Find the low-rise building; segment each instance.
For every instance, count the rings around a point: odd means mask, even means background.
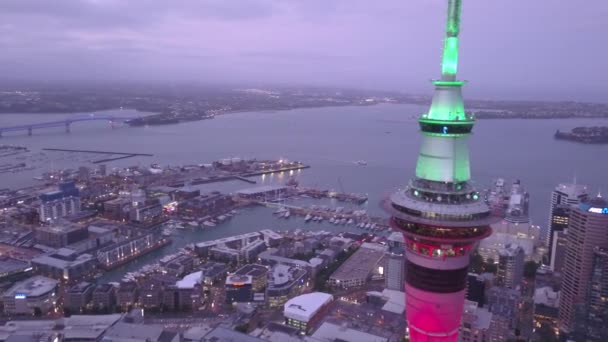
[[[135,206],[131,207],[130,212],[130,219],[135,222],[142,223],[148,223],[157,221],[161,217],[163,212],[163,206],[159,203],[154,203],[149,205]]]
[[[492,314],[487,309],[479,307],[476,302],[466,301],[459,335],[459,342],[489,342],[491,334],[490,331],[490,327],[492,319]]]
[[[290,326],[296,328],[305,333],[310,332],[317,323],[322,319],[330,304],[333,300],[333,296],[329,294],[318,292],[314,292],[295,297],[291,299],[284,304],[284,311],[285,323]]]
[[[220,193],[211,193],[209,194],[205,194],[200,196],[185,200],[179,203],[178,208],[178,213],[181,215],[193,217],[200,217],[209,215],[229,209],[234,203],[231,197]]]
[[[283,306],[290,298],[300,294],[301,291],[305,286],[308,279],[308,272],[304,269],[292,267],[285,265],[275,265],[269,274],[269,282],[266,291],[266,297],[270,308]]]
[[[86,282],[81,282],[69,288],[64,294],[64,308],[68,309],[72,313],[78,313],[84,311],[92,300],[92,297],[95,286],[94,284]]]
[[[115,287],[110,284],[101,284],[97,285],[93,291],[91,305],[94,309],[102,311],[103,310],[109,310],[115,306],[116,302],[116,296],[115,291],[116,291]]]
[[[56,279],[64,281],[75,281],[91,277],[95,271],[95,267],[97,263],[97,259],[93,256],[89,254],[82,254],[78,255],[75,251],[65,248],[61,248],[56,253],[40,256],[32,259],[31,263],[36,273]]]
[[[86,226],[64,222],[66,223],[37,227],[34,232],[35,241],[40,244],[55,248],[61,248],[73,243],[86,239],[88,236],[88,230]]]
[[[384,268],[384,265],[379,264],[385,255],[386,251],[386,247],[378,244],[365,243],[329,277],[329,284],[334,287],[346,288],[359,287],[364,285],[371,277],[375,270],[380,267]]]
[[[248,275],[252,277],[252,290],[255,292],[259,292],[263,291],[266,287],[267,283],[268,270],[265,266],[253,264],[248,264],[243,266],[234,272],[234,275]]]
[[[388,339],[384,337],[375,335],[371,333],[351,328],[344,325],[339,325],[328,322],[324,322],[314,333],[311,338],[315,341],[323,342],[346,341],[354,341],[377,342],[388,342]]]
[[[11,279],[18,278],[33,270],[27,262],[6,256],[0,256],[0,281],[8,281]]]
[[[270,229],[265,229],[260,231],[260,232],[263,236],[265,242],[268,247],[276,247],[280,245],[283,240],[283,236],[280,234]]]
[[[249,275],[231,275],[226,278],[225,285],[226,303],[231,304],[245,302],[249,302],[253,301],[253,277]]]
[[[107,330],[103,338],[103,341],[112,342],[144,342],[148,341],[163,342],[179,342],[179,335],[175,332],[165,331],[162,326],[154,325],[135,324],[122,322],[117,322]]]
[[[123,308],[128,308],[134,306],[138,301],[138,288],[136,282],[122,282],[119,287],[116,294],[117,304],[118,305]]]
[[[227,265],[223,263],[214,262],[210,262],[205,264],[201,267],[203,283],[206,285],[211,285],[218,282],[226,276],[227,270]]]
[[[56,293],[58,281],[53,279],[41,276],[35,276],[17,283],[4,292],[3,297],[4,309],[4,313],[10,315],[38,315],[45,314],[55,309],[56,301],[57,297]]]

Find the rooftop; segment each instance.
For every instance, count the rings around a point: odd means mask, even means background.
[[[293,259],[272,254],[278,251],[276,248],[271,248],[259,254],[258,257],[263,260],[271,261],[275,262],[279,264],[293,265],[298,267],[307,268],[313,266],[309,262],[296,259]]]
[[[175,285],[178,287],[176,288],[184,289],[188,288],[189,289],[193,288],[198,284],[200,284],[202,276],[203,271],[199,271],[197,272],[191,273],[187,275],[181,280],[177,281]]]
[[[261,230],[260,233],[267,237],[275,239],[279,239],[283,237],[282,235],[272,230],[268,229],[263,229],[265,230]]]
[[[260,236],[260,233],[256,232],[253,232],[249,233],[243,234],[209,241],[201,242],[196,244],[196,247],[202,248],[207,247],[211,247],[219,244],[223,244],[227,243],[244,239],[248,239],[255,238]]]
[[[304,294],[291,299],[284,304],[284,313],[285,317],[300,321],[307,322],[325,305],[329,303],[333,300],[333,296],[330,294],[318,292],[314,292],[312,293]]]
[[[241,333],[237,331],[220,326],[216,328],[206,335],[203,338],[201,342],[264,342],[264,340],[245,334]]]
[[[555,191],[557,191],[561,192],[565,194],[569,197],[574,197],[574,198],[587,194],[587,186],[582,184],[563,183],[558,185],[555,189]]]
[[[21,271],[29,267],[28,263],[15,259],[8,257],[0,257],[0,275],[4,275],[12,273],[19,271]]]
[[[226,280],[225,284],[228,285],[242,286],[243,285],[252,284],[253,280],[252,276],[248,275],[231,275],[226,278]]]
[[[559,306],[560,292],[554,291],[552,287],[546,286],[548,287],[541,287],[536,289],[534,295],[534,304],[540,304],[545,305],[551,307],[558,308]]]
[[[464,318],[474,329],[481,330],[489,330],[492,319],[492,313],[489,312],[488,309],[478,307],[477,303],[470,301],[466,301],[465,306],[465,313]]]
[[[82,254],[78,256],[72,260],[65,258],[60,258],[61,255],[57,254],[51,255],[45,255],[37,257],[32,259],[32,263],[46,265],[62,269],[66,269],[71,267],[75,267],[82,264],[89,262],[96,259],[90,254]]]
[[[58,284],[56,280],[41,276],[35,276],[22,281],[15,284],[4,293],[4,296],[13,297],[21,297],[25,298],[30,297],[37,297],[45,294],[49,292],[54,290]]]
[[[330,279],[335,279],[337,282],[354,279],[364,279],[368,277],[374,268],[385,254],[386,248],[385,246],[369,244],[364,244],[331,275]]]
[[[290,273],[291,267],[286,265],[276,265],[272,270],[271,276],[272,284],[276,286],[282,285],[286,283],[291,279],[291,275]]]
[[[324,322],[315,332],[312,336],[315,340],[326,342],[342,341],[353,342],[363,341],[370,342],[386,342],[389,340],[383,337],[346,327],[327,322]]]
[[[69,288],[67,292],[70,293],[83,293],[90,289],[91,287],[95,287],[94,286],[92,283],[86,282],[81,282]]]
[[[110,337],[110,340],[115,341],[160,341],[161,334],[163,333],[163,327],[152,325],[134,324],[119,322],[114,325],[106,332],[105,337]]]
[[[234,272],[235,275],[250,275],[256,277],[264,276],[268,273],[268,269],[264,266],[255,264],[248,264],[243,266]]]

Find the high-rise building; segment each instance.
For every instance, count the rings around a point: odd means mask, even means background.
[[[465,306],[465,310],[463,316],[460,334],[458,342],[485,342],[490,341],[490,326],[492,318],[492,314],[486,309],[479,307],[477,302],[467,301]]]
[[[555,231],[553,236],[552,243],[550,247],[551,258],[550,259],[550,269],[556,273],[562,273],[565,262],[567,247],[567,229],[561,231]]]
[[[403,234],[395,232],[390,235],[388,239],[388,244],[389,248],[387,252],[385,270],[385,288],[392,290],[403,291],[405,279],[406,261],[404,257],[404,247]]]
[[[523,278],[524,262],[524,250],[516,244],[509,244],[502,250],[499,253],[497,272],[497,280],[498,284],[510,289],[515,289],[519,287]]]
[[[492,234],[490,224],[495,222],[489,207],[470,183],[470,168],[467,141],[474,124],[474,116],[465,112],[461,89],[465,82],[456,80],[460,23],[461,0],[448,0],[448,12],[446,35],[443,54],[441,79],[433,81],[435,91],[429,111],[420,117],[419,122],[423,137],[421,149],[417,162],[415,176],[405,189],[398,191],[384,202],[386,210],[392,215],[391,226],[404,234],[407,263],[405,291],[406,295],[406,316],[412,341],[456,341],[464,308],[466,282],[470,257],[478,241]]]
[[[80,194],[78,189],[73,182],[60,183],[58,191],[44,193],[40,196],[39,217],[41,222],[50,222],[66,216],[74,215],[79,213],[81,209],[80,200]]]
[[[551,200],[549,220],[547,227],[541,234],[541,241],[544,241],[547,247],[549,252],[546,263],[552,266],[552,270],[554,270],[552,262],[553,254],[554,237],[558,231],[564,231],[568,228],[568,224],[571,208],[588,199],[587,187],[585,185],[577,184],[559,184],[554,190],[551,195]]]
[[[571,210],[568,227],[566,259],[565,261],[559,310],[559,325],[562,332],[568,333],[574,328],[574,317],[576,306],[584,302],[592,272],[595,247],[608,248],[608,202],[600,197],[581,203],[578,207]]]
[[[505,342],[512,341],[518,335],[520,322],[519,311],[522,301],[521,291],[494,286],[488,290],[488,309],[492,314],[490,326],[490,341],[495,342]]]
[[[404,249],[397,247],[390,249],[387,253],[386,259],[385,276],[385,288],[392,290],[403,291],[404,287],[405,275],[405,260],[403,250]]]
[[[599,247],[594,248],[592,273],[588,288],[586,303],[586,312],[587,316],[586,323],[586,341],[593,342],[597,342],[608,341],[608,328],[605,323],[608,319],[608,249]]]

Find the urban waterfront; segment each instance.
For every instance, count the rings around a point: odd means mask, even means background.
[[[43,148],[68,148],[149,153],[154,157],[136,157],[108,163],[108,168],[157,163],[161,165],[183,165],[205,163],[227,157],[270,159],[286,158],[303,161],[313,167],[297,174],[297,178],[302,185],[339,190],[341,186],[348,192],[369,194],[369,212],[374,215],[383,214],[376,202],[394,190],[395,184],[405,184],[412,175],[419,146],[417,117],[428,108],[422,106],[382,104],[375,106],[316,108],[285,111],[236,113],[202,121],[173,125],[110,129],[106,122],[92,122],[75,124],[70,134],[66,134],[63,128],[35,131],[33,136],[7,134],[1,139],[3,144],[23,145],[36,152]],[[520,179],[531,195],[531,218],[535,224],[545,225],[548,214],[548,198],[556,184],[574,180],[589,185],[591,194],[604,189],[608,161],[603,157],[608,151],[607,145],[583,145],[552,139],[556,129],[565,130],[578,126],[605,125],[608,120],[596,119],[554,119],[550,120],[513,119],[509,120],[479,120],[470,141],[472,172],[478,188],[488,188],[494,178]],[[32,184],[32,178],[52,168],[76,167],[87,164],[83,160],[74,161],[57,152],[46,152],[54,161],[39,169],[12,174],[3,174],[0,187],[20,187]],[[2,121],[16,124],[48,121],[69,116],[65,114],[2,114]],[[252,186],[243,182],[229,182],[206,185],[204,189],[230,191]],[[275,175],[255,178],[260,183],[286,182],[289,174]],[[356,165],[359,160],[367,161],[367,166]]]
[[[302,161],[312,166],[310,169],[252,177],[259,184],[283,184],[292,176],[305,186],[368,194],[369,200],[364,206],[372,216],[385,216],[378,203],[394,189],[395,184],[405,184],[412,174],[419,143],[417,117],[426,108],[412,105],[385,105],[304,109],[287,111],[238,113],[220,116],[215,119],[174,125],[110,128],[106,122],[90,122],[75,124],[70,134],[58,128],[35,131],[33,137],[24,134],[6,135],[1,143],[27,146],[34,154],[44,148],[80,149],[154,154],[154,157],[137,157],[109,162],[108,168],[135,165],[145,166],[154,163],[161,165],[188,165],[205,163],[226,157],[269,159],[287,158]],[[608,147],[600,145],[581,145],[553,139],[552,134],[557,129],[563,130],[583,124],[594,125],[607,121],[598,119],[565,119],[545,120],[513,119],[509,120],[480,120],[471,138],[472,170],[479,189],[490,187],[493,178],[502,177],[509,181],[520,179],[531,195],[530,215],[534,224],[545,226],[548,218],[548,198],[556,183],[572,181],[576,177],[578,182],[588,184],[592,193],[601,190],[608,162],[598,157],[608,152]],[[335,226],[325,221],[305,223],[303,219],[275,220],[269,208],[251,207],[242,210],[240,214],[216,227],[195,230],[187,229],[174,236],[171,244],[106,273],[98,282],[119,281],[122,276],[177,250],[188,244],[268,228],[282,230],[302,228],[332,231],[356,230],[356,227]],[[32,178],[50,170],[85,165],[92,166],[93,156],[56,152],[46,152],[49,162],[42,167],[17,173],[3,174],[0,188],[30,185],[35,182]],[[3,114],[5,121],[15,124],[49,121],[68,117],[64,114]],[[253,186],[241,181],[230,181],[195,186],[205,192],[217,190],[227,193]],[[121,111],[123,116],[138,116],[135,111]],[[365,161],[368,165],[359,165],[357,161]]]

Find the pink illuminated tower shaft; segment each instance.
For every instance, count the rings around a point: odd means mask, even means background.
[[[489,208],[470,183],[470,171],[467,141],[474,124],[473,116],[465,112],[461,91],[464,82],[456,80],[458,61],[458,37],[460,30],[461,0],[448,0],[448,17],[442,64],[442,75],[440,80],[434,80],[435,92],[429,111],[420,117],[419,122],[422,135],[422,144],[416,167],[416,175],[403,190],[399,190],[383,203],[390,214],[392,227],[404,233],[406,262],[406,316],[412,342],[430,342],[457,341],[464,304],[466,281],[471,254],[480,240],[490,235],[490,226],[495,220],[491,215]]]

